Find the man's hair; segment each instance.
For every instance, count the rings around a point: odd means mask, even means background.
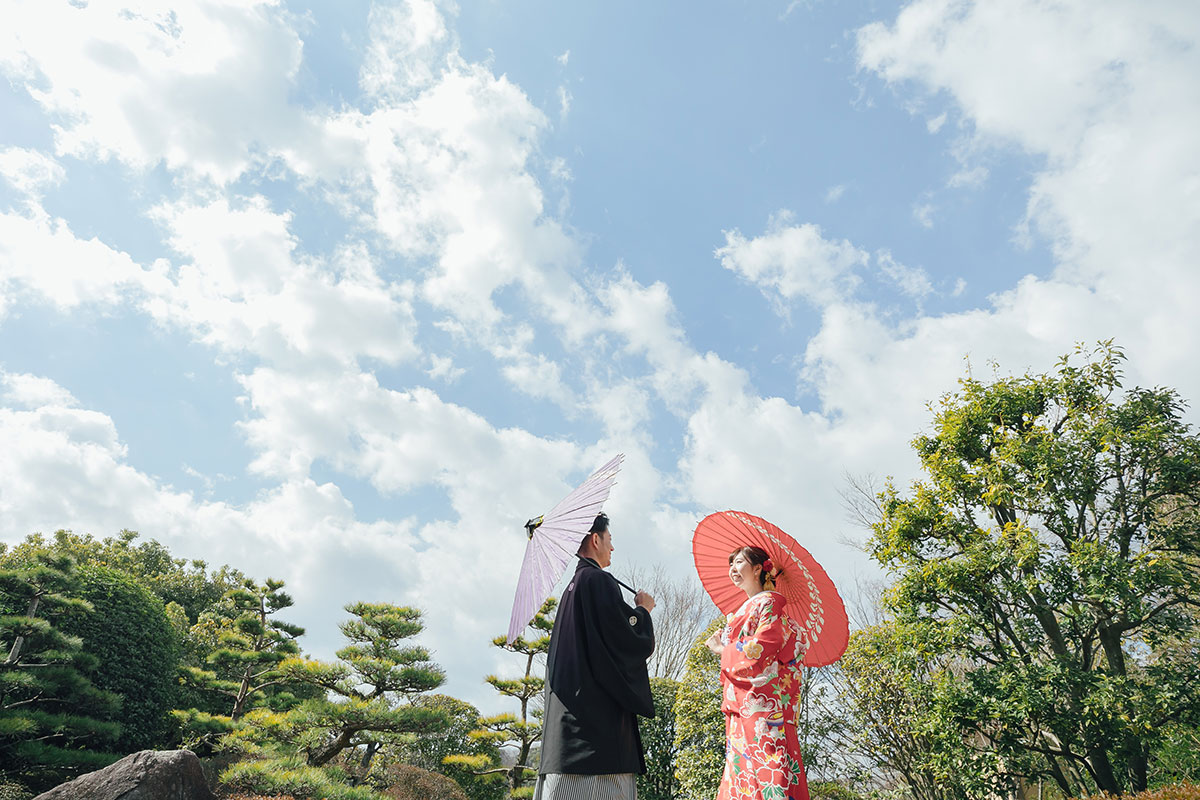
[[[581,539],[577,554],[581,555],[586,548],[590,537],[594,534],[601,534],[608,530],[609,519],[605,514],[599,513],[585,536]]]

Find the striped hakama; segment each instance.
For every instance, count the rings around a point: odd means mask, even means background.
[[[636,800],[637,796],[635,775],[631,773],[591,775],[552,773],[539,775],[533,800]]]

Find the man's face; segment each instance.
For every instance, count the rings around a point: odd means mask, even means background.
[[[606,530],[601,534],[593,535],[592,539],[594,547],[596,551],[595,558],[600,567],[605,568],[609,567],[611,563],[611,555],[614,550],[611,539],[611,530]]]

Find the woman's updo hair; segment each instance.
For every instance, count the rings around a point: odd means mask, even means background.
[[[754,546],[743,546],[732,551],[729,556],[730,565],[738,555],[742,555],[749,563],[762,567],[769,567],[774,569],[764,568],[761,573],[760,578],[764,589],[770,590],[775,588],[775,578],[782,574],[782,570],[778,569],[771,561],[769,554],[761,548]]]

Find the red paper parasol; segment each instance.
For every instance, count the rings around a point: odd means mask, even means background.
[[[744,512],[724,511],[711,514],[698,524],[693,537],[693,554],[698,574],[705,589],[722,613],[733,613],[746,601],[746,594],[731,582],[729,575],[729,554],[740,546],[756,546],[766,551],[780,573],[775,589],[787,598],[785,613],[807,631],[810,645],[803,661],[804,666],[815,667],[831,664],[841,657],[848,643],[848,620],[843,601],[827,574],[806,549],[772,523]]]

